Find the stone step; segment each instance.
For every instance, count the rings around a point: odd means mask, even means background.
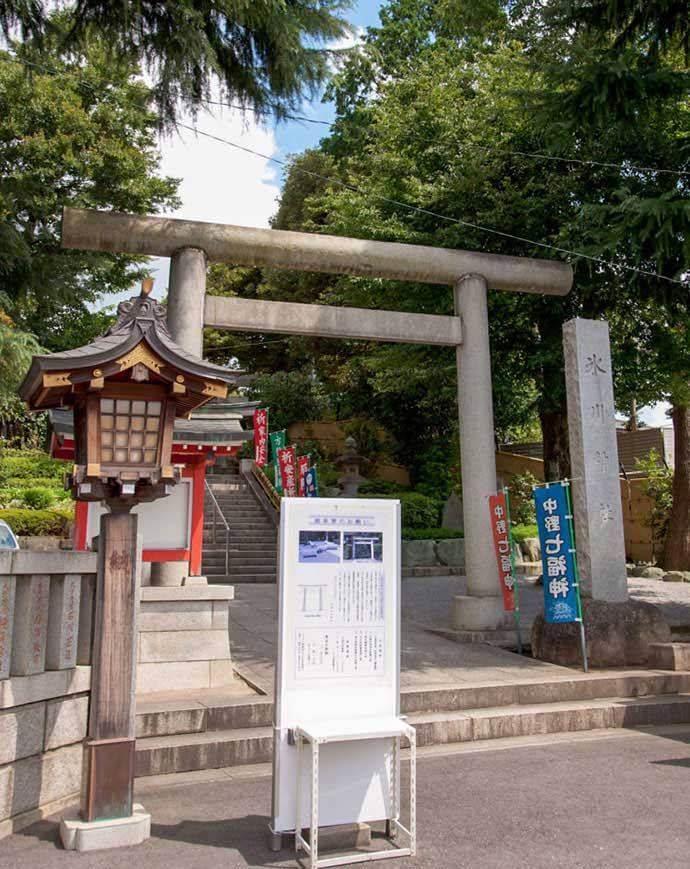
[[[507,706],[459,711],[419,712],[408,715],[408,720],[416,729],[418,745],[425,746],[522,736],[653,725],[685,724],[690,722],[690,694],[637,698],[614,698],[538,704],[533,706]],[[268,762],[272,754],[272,728],[268,726],[146,737],[137,741],[136,756],[136,775],[144,776]]]
[[[258,577],[262,577],[261,581],[269,581],[269,577],[275,577],[276,573],[276,565],[246,565],[230,563],[228,567],[231,575],[235,578],[234,581],[245,581],[239,578],[247,576]],[[202,570],[206,573],[213,575],[221,573],[225,573],[225,565],[224,560],[213,563],[202,560]]]
[[[217,568],[214,567],[204,571],[212,583],[225,584],[255,583],[276,584],[276,574],[267,574],[245,573],[234,573],[231,575],[224,574],[224,566]]]

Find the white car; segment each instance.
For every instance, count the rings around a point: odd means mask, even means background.
[[[0,551],[5,550],[19,550],[19,544],[14,534],[8,524],[2,520],[0,520]]]

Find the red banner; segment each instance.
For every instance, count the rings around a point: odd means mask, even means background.
[[[295,447],[286,447],[277,451],[279,465],[283,490],[283,494],[287,497],[295,497],[297,493],[296,462]]]
[[[500,586],[502,592],[505,612],[515,612],[514,578],[510,547],[510,541],[508,525],[508,513],[505,493],[501,492],[490,496],[489,501],[491,524],[498,569]]]
[[[305,497],[306,495],[305,475],[310,466],[310,455],[305,455],[303,456],[299,456],[297,460],[298,484],[298,497]]]
[[[268,409],[255,409],[253,416],[254,432],[255,463],[260,466],[265,466],[268,462]]]

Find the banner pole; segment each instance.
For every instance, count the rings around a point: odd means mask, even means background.
[[[566,479],[562,482],[565,489],[571,541],[573,545],[573,563],[576,580],[576,596],[578,612],[578,619],[580,631],[580,639],[583,662],[583,669],[586,674],[588,671],[588,662],[586,640],[583,617],[580,589],[580,578],[577,554],[577,550],[573,517],[573,511],[571,494],[570,489],[570,480]]]
[[[514,606],[514,615],[516,626],[518,653],[523,655],[523,648],[521,634],[521,625],[519,599],[519,586],[515,563],[512,532],[510,514],[510,499],[508,487],[504,487],[503,490],[506,500],[507,524],[510,553],[511,569],[513,580]]]

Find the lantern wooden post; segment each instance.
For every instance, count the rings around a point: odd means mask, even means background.
[[[111,512],[101,516],[92,659],[92,690],[88,734],[85,746],[85,768],[82,798],[82,816],[85,821],[132,816],[135,748],[135,706],[138,593],[141,557],[137,539],[137,515],[130,512],[130,506],[112,500],[109,505]]]

